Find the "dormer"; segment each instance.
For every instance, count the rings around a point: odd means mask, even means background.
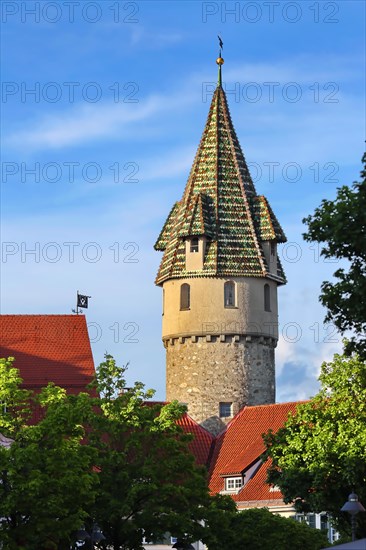
[[[187,206],[181,228],[178,235],[185,240],[185,267],[186,271],[198,271],[203,269],[208,239],[212,239],[214,232],[212,227],[210,209],[211,201],[206,195],[199,193],[193,196]]]
[[[221,494],[238,494],[256,474],[259,470],[263,463],[262,459],[259,457],[250,464],[245,467],[242,471],[238,472],[222,473],[221,475],[224,479],[224,488],[221,492]],[[230,464],[228,466],[230,469]],[[235,461],[238,459],[234,459]]]
[[[277,244],[286,242],[286,237],[266,198],[263,196],[256,196],[253,202],[253,207],[254,219],[259,238],[261,242],[263,253],[266,263],[268,274],[275,276],[276,278],[280,275],[283,283],[284,276],[277,253]]]
[[[268,270],[270,274],[277,275],[277,244],[276,240],[272,239],[273,240],[263,241],[262,244],[263,252],[265,257]]]

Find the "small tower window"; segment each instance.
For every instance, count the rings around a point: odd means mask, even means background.
[[[271,251],[271,255],[274,256],[276,255],[276,243],[275,241],[271,241],[270,247]]]
[[[235,302],[235,283],[232,281],[226,281],[224,285],[224,303],[225,307],[235,307],[236,303]]]
[[[199,252],[199,239],[196,237],[195,237],[191,239],[190,244],[190,251],[191,253],[195,253]]]
[[[230,402],[220,402],[219,405],[219,414],[220,418],[228,418],[232,416],[232,403]]]
[[[268,312],[272,311],[271,310],[270,297],[270,286],[267,284],[265,284],[264,287],[264,310]]]
[[[183,284],[181,285],[180,296],[180,308],[181,310],[185,310],[190,309],[190,285],[188,284]]]

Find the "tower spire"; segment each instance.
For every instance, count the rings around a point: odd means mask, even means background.
[[[222,70],[221,68],[224,63],[224,60],[221,55],[221,52],[223,48],[223,42],[220,36],[218,34],[219,44],[219,56],[216,61],[216,62],[218,65],[218,87],[221,87],[222,85]]]

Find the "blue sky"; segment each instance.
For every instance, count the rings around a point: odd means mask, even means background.
[[[165,357],[161,339],[161,290],[153,285],[161,255],[152,248],[173,203],[181,197],[204,126],[217,73],[218,32],[224,40],[223,84],[227,92],[232,118],[258,192],[268,198],[289,239],[280,252],[289,283],[279,289],[280,339],[276,354],[278,402],[304,398],[315,394],[320,363],[340,349],[340,337],[331,326],[323,326],[325,311],[318,302],[321,282],[329,278],[339,265],[321,260],[317,247],[302,241],[303,217],[313,212],[323,198],[334,198],[337,186],[358,180],[364,143],[364,81],[365,5],[363,1],[313,2],[173,2],[123,2],[108,0],[97,2],[10,2],[2,2],[2,131],[3,147],[1,193],[2,224],[1,313],[70,313],[74,306],[76,290],[92,296],[86,315],[96,364],[107,350],[121,363],[129,362],[128,381],[140,380],[157,390],[157,398],[164,398]]]

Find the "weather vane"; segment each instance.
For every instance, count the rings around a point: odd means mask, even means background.
[[[219,56],[216,61],[219,67],[218,72],[218,86],[220,86],[221,88],[222,82],[222,76],[221,67],[224,63],[224,59],[222,58],[221,54],[223,47],[223,42],[220,36],[221,35],[218,35],[219,45]]]
[[[221,35],[218,35],[219,45],[219,57],[221,57],[221,51],[223,48],[223,42],[220,36]]]

